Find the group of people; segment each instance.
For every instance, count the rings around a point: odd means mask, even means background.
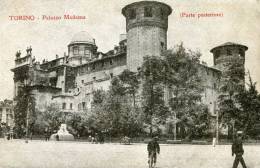
[[[247,167],[243,158],[244,151],[243,146],[243,132],[238,130],[237,135],[234,140],[232,146],[232,156],[236,155],[233,163],[233,168],[237,168],[239,163],[240,162],[243,168],[247,168]],[[151,168],[155,167],[157,159],[157,154],[160,154],[160,147],[158,141],[158,137],[156,136],[154,136],[150,142],[149,142],[147,146],[148,156],[148,160],[149,168]]]
[[[45,141],[49,141],[51,134],[51,129],[50,131],[47,127],[44,132]]]
[[[95,135],[93,136],[89,135],[88,140],[89,142],[94,143],[99,143],[103,144],[105,140],[105,138],[103,134],[101,133],[97,134],[99,133],[95,133]]]

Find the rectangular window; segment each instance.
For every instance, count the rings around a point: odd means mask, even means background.
[[[134,9],[130,9],[129,12],[129,19],[135,19],[136,17],[136,10]]]
[[[162,20],[164,17],[164,12],[162,8],[160,8],[160,16]]]
[[[232,55],[231,50],[229,49],[227,49],[227,55]]]
[[[79,53],[79,49],[76,45],[74,48],[73,46],[73,53],[74,55],[78,55]]]
[[[85,55],[88,57],[90,56],[90,52],[87,47],[86,49],[85,47],[84,54]]]
[[[165,46],[164,47],[164,42],[161,42],[161,54],[164,50]]]
[[[144,17],[152,17],[152,7],[145,7],[144,10]]]
[[[215,53],[215,59],[218,59],[220,55],[220,51],[218,49]]]
[[[85,110],[86,108],[86,103],[84,102],[82,102],[82,109]]]
[[[62,109],[66,109],[66,103],[62,103]]]
[[[113,60],[111,58],[110,63],[110,65],[113,65]]]
[[[245,52],[241,49],[239,49],[239,56],[241,57],[245,57]]]
[[[73,107],[73,104],[71,102],[70,104],[70,108],[72,111]]]
[[[78,106],[78,110],[81,110],[81,103],[79,103]]]

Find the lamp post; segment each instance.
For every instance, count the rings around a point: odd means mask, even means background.
[[[219,113],[217,109],[216,114],[216,144],[220,143],[219,142]]]
[[[27,97],[28,95],[27,99],[27,103],[28,101],[27,105],[26,120],[26,136],[25,143],[28,143],[29,135],[29,124],[30,112],[30,108],[32,108],[32,101],[31,103],[32,99],[31,101],[30,96],[34,94],[29,94],[28,92]]]
[[[174,140],[178,139],[177,138],[177,119],[176,112],[174,112],[174,121],[175,119],[174,124]]]

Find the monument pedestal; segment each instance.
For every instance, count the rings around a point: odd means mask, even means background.
[[[74,141],[74,136],[67,131],[66,124],[61,124],[61,126],[58,132],[56,133],[51,135],[50,140],[59,141]]]

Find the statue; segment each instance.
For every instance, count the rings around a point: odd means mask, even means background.
[[[68,132],[67,127],[67,125],[65,124],[61,124],[60,128],[57,133],[52,134],[50,138],[50,140],[63,141],[72,141],[74,140],[74,136]]]
[[[20,50],[16,52],[16,57],[17,59],[20,58],[21,53]]]

